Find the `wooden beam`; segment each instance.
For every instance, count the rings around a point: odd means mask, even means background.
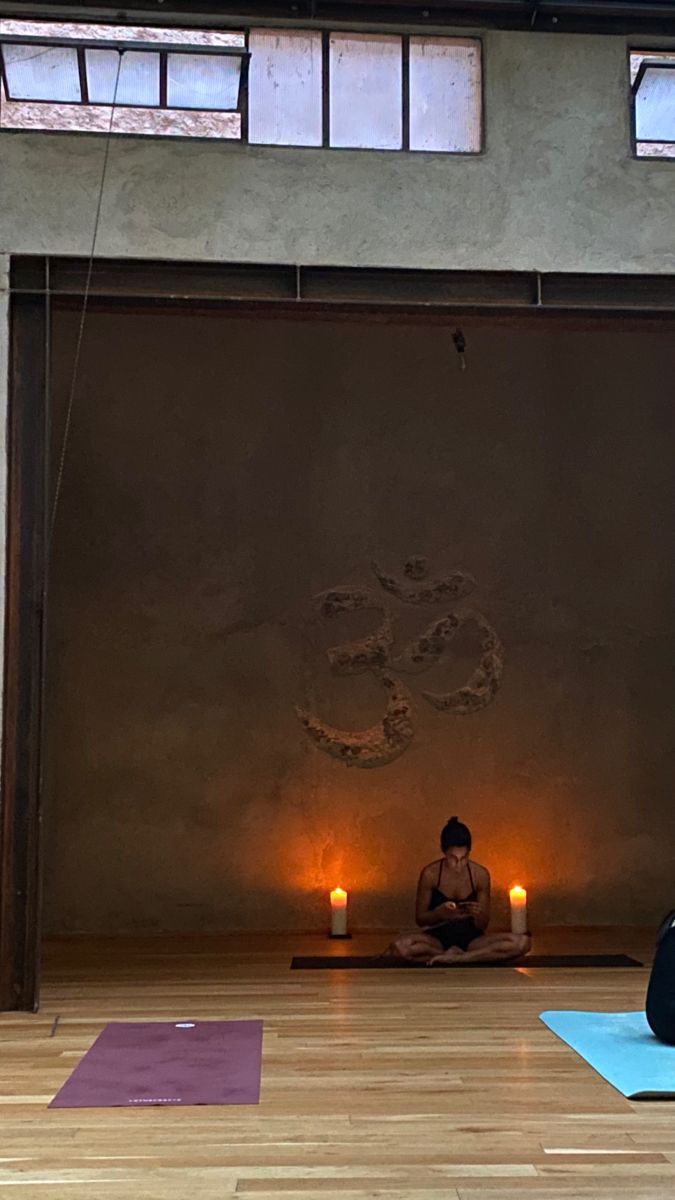
[[[538,32],[632,33],[666,35],[675,33],[675,3],[670,0],[224,0],[167,0],[150,17],[148,0],[125,0],[124,10],[150,24],[188,23],[192,25],[266,23],[299,25],[314,20],[326,23],[410,25],[421,26],[488,27],[531,30]],[[99,0],[42,0],[31,5],[31,16],[45,16],[51,19],[116,21],[121,5]],[[25,7],[20,0],[0,0],[0,14],[25,18]]]

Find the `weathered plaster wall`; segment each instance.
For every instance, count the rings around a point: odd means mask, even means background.
[[[460,373],[449,333],[441,328],[92,314],[85,338],[82,372],[55,546],[48,720],[46,920],[48,929],[317,927],[325,917],[325,891],[338,882],[352,890],[355,920],[374,927],[408,921],[417,869],[434,855],[442,821],[456,811],[475,828],[477,857],[492,868],[499,899],[517,877],[531,888],[533,922],[655,922],[672,900],[674,686],[672,392],[675,349],[671,333],[599,333],[468,327],[467,371]],[[370,676],[331,676],[325,649],[378,628],[381,616],[368,610],[312,624],[310,597],[338,585],[378,586],[369,564],[399,576],[410,554],[427,555],[433,576],[462,568],[478,581],[467,602],[493,622],[507,654],[502,685],[493,703],[472,716],[450,716],[427,705],[421,696],[463,684],[477,664],[477,638],[469,629],[457,635],[441,665],[405,681],[412,695],[413,742],[395,762],[375,770],[349,769],[311,744],[293,712],[296,703],[343,729],[369,726],[383,714],[383,688]],[[55,385],[60,406],[67,391],[77,314],[61,314],[54,329]],[[445,607],[401,609],[391,598],[399,648]]]
[[[220,501],[222,445],[206,436],[186,461],[176,434],[175,469],[201,477],[201,517],[182,517],[185,565],[162,582],[162,556],[175,546],[172,530],[154,533],[151,517],[167,523],[175,489],[158,465],[153,502],[108,474],[127,452],[153,480],[155,446],[128,451],[134,411],[113,427],[131,394],[148,404],[148,390],[116,372],[126,350],[110,366],[115,392],[97,374],[94,401],[107,396],[105,422],[89,443],[117,525],[94,505],[101,522],[71,556],[81,630],[64,631],[67,671],[54,677],[67,702],[57,725],[64,750],[52,777],[66,816],[53,841],[48,918],[54,928],[79,925],[305,923],[318,917],[313,887],[333,881],[349,846],[343,882],[360,887],[368,921],[399,919],[411,872],[450,807],[470,812],[503,882],[516,869],[536,879],[544,919],[652,919],[651,860],[670,836],[664,788],[671,686],[662,651],[670,626],[660,599],[670,579],[663,546],[668,488],[659,394],[667,370],[652,369],[643,339],[627,338],[614,384],[623,397],[618,409],[621,469],[603,455],[607,375],[597,375],[597,397],[568,378],[572,359],[547,347],[536,399],[502,340],[486,395],[476,391],[476,370],[466,376],[471,399],[442,450],[431,436],[446,409],[445,372],[454,388],[453,352],[414,348],[386,479],[370,470],[390,408],[379,400],[375,425],[344,398],[380,387],[388,356],[398,363],[396,344],[371,371],[366,357],[330,409],[321,408],[328,383],[314,362],[299,360],[292,394],[285,350],[271,330],[287,404],[303,402],[300,442],[281,417],[275,433],[259,411],[250,438],[278,439],[288,462],[304,461],[312,430],[327,443],[311,477],[298,470],[291,495],[264,484],[247,516],[233,489]],[[100,255],[485,269],[668,272],[675,270],[674,164],[630,159],[625,39],[486,33],[486,151],[480,158],[317,151],[123,140],[113,142],[97,250]],[[411,552],[426,550],[475,572],[509,651],[528,642],[527,668],[517,654],[497,704],[465,725],[427,713],[430,752],[418,738],[381,791],[386,776],[346,775],[299,736],[288,700],[300,652],[266,625],[331,583],[362,577],[375,551],[394,572]],[[0,265],[9,253],[88,254],[105,144],[87,137],[0,134]],[[167,391],[178,415],[186,397],[200,412],[216,382],[227,403],[237,338],[228,338],[229,359],[197,387],[182,373],[180,396],[168,378],[151,404],[150,429],[160,427]],[[357,714],[347,701],[354,681],[345,681],[344,706],[329,688],[328,718],[376,718],[379,698],[362,680]],[[528,433],[503,433],[502,389],[527,410]],[[220,535],[191,550],[215,504],[230,531],[226,564]],[[504,815],[524,812],[529,850],[504,841]],[[284,537],[256,547],[280,494],[285,504]],[[92,677],[110,680],[109,707],[88,709]],[[6,334],[0,290],[0,410],[4,427]],[[201,653],[207,643],[229,680],[225,694]],[[668,879],[657,865],[654,906],[671,902]],[[147,665],[147,679],[115,682],[134,662]],[[297,527],[292,552],[286,544],[289,505]],[[175,696],[176,679],[186,677],[193,699]],[[325,466],[332,486],[317,500],[317,483]],[[471,448],[458,468],[455,451],[465,435]],[[268,460],[258,447],[252,459],[264,479]],[[638,453],[628,435],[643,416]],[[607,823],[622,823],[623,835],[607,840]],[[131,563],[115,556],[123,543],[137,555]],[[201,594],[213,572],[223,591]],[[69,525],[77,530],[88,514],[70,511]],[[539,421],[542,395],[553,431]],[[187,856],[183,875],[175,873],[181,845]],[[335,448],[347,423],[354,428],[340,450]],[[228,891],[234,866],[241,874],[233,896]],[[223,621],[235,630],[220,649]],[[110,619],[101,608],[109,580]],[[156,684],[167,710],[156,714]],[[271,404],[281,383],[268,380]],[[618,359],[607,350],[601,371]],[[259,755],[260,775],[246,775]],[[569,411],[577,424],[558,426]],[[400,467],[404,492],[392,482]],[[597,516],[585,525],[586,503]]]
[[[113,142],[98,247],[101,255],[452,268],[670,272],[675,270],[675,163],[632,161],[629,140],[627,44],[624,38],[490,32],[485,35],[486,150],[481,157],[262,148],[133,140]],[[0,250],[69,254],[89,253],[104,146],[103,141],[84,137],[0,134]]]

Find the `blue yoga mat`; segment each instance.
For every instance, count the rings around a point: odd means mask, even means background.
[[[577,1011],[548,1011],[540,1014],[540,1019],[603,1077],[626,1097],[635,1100],[675,1100],[675,1047],[660,1042],[649,1029],[644,1012],[616,1013],[604,1013]]]

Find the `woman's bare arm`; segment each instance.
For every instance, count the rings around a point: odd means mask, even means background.
[[[477,927],[484,931],[488,927],[490,916],[490,900],[491,884],[489,871],[481,866],[475,877],[475,884],[477,896],[477,900],[473,902],[466,902],[459,906],[462,913],[471,917]]]
[[[451,901],[447,902],[432,910],[429,907],[431,899],[432,888],[428,868],[424,868],[419,878],[416,898],[415,915],[416,923],[421,927],[428,927],[446,923],[451,920],[458,918],[459,914],[456,904]]]

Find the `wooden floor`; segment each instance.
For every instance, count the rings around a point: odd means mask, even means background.
[[[38,1015],[0,1015],[0,1196],[110,1200],[199,1200],[316,1198],[320,1200],[544,1200],[601,1197],[607,1200],[671,1200],[675,1195],[675,1103],[628,1103],[536,1020],[544,1008],[635,1009],[643,1007],[647,970],[289,972],[290,954],[326,953],[327,941],[313,936],[222,937],[63,942],[46,947],[42,1005]],[[263,1018],[265,1025],[262,1103],[258,1106],[48,1111],[47,1104],[105,1024],[112,1020]],[[652,931],[549,931],[537,939],[537,951],[623,951],[649,959]],[[381,947],[382,938],[368,935],[349,943],[350,953],[369,953]]]

